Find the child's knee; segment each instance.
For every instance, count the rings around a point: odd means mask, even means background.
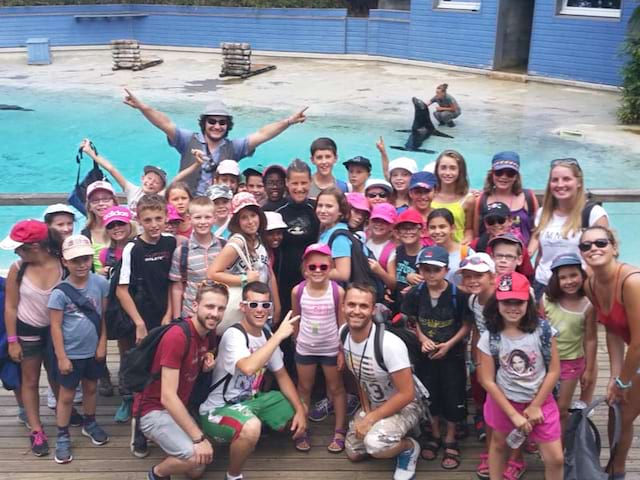
[[[93,380],[83,380],[82,384],[83,394],[88,395],[95,395],[97,390],[97,381]]]
[[[254,445],[257,444],[261,434],[261,427],[262,425],[260,421],[257,417],[253,417],[246,422],[243,426],[238,437],[240,439],[248,442]]]
[[[202,477],[205,471],[206,466],[195,463],[195,457],[190,458],[190,462],[194,465],[192,469],[187,472],[186,474],[190,479],[195,480],[196,480]]]
[[[332,398],[338,396],[347,394],[344,385],[341,380],[327,385],[327,391],[328,393]]]

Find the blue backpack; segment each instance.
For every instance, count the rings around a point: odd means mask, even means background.
[[[20,369],[19,365],[10,359],[8,353],[8,346],[5,323],[4,316],[5,294],[5,289],[6,279],[0,276],[0,380],[5,389],[10,390],[14,390],[20,387]]]

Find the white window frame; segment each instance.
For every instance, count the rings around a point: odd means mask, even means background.
[[[604,8],[576,7],[567,6],[568,0],[560,0],[560,9],[559,13],[563,15],[584,16],[611,18],[621,18],[621,8],[616,9]]]
[[[481,0],[474,1],[450,0],[435,0],[435,8],[439,10],[454,10],[475,11],[479,11],[481,6]]]

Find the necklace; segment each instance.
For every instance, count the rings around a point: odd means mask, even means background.
[[[362,369],[363,361],[366,351],[373,326],[371,326],[359,360],[359,365],[357,378],[360,385],[361,383]],[[349,335],[348,344],[349,342],[349,355],[351,366],[351,370],[355,375],[355,365],[353,359],[353,348],[351,342],[351,335]]]

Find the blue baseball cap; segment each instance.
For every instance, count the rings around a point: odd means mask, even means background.
[[[425,188],[430,190],[434,189],[437,183],[437,179],[435,175],[430,172],[423,171],[414,173],[411,177],[409,189],[420,188]]]
[[[566,254],[562,254],[555,257],[552,262],[550,269],[553,271],[558,268],[565,266],[575,266],[582,267],[582,262],[580,258],[577,254],[573,253],[568,253]]]
[[[416,263],[416,267],[425,264],[438,266],[443,267],[448,267],[449,261],[449,255],[446,249],[442,247],[438,246],[434,246],[430,247],[426,247],[421,250],[418,255]]]
[[[518,153],[513,151],[503,151],[495,154],[492,159],[492,170],[497,171],[497,170],[510,169],[519,172],[520,164],[520,158]]]

